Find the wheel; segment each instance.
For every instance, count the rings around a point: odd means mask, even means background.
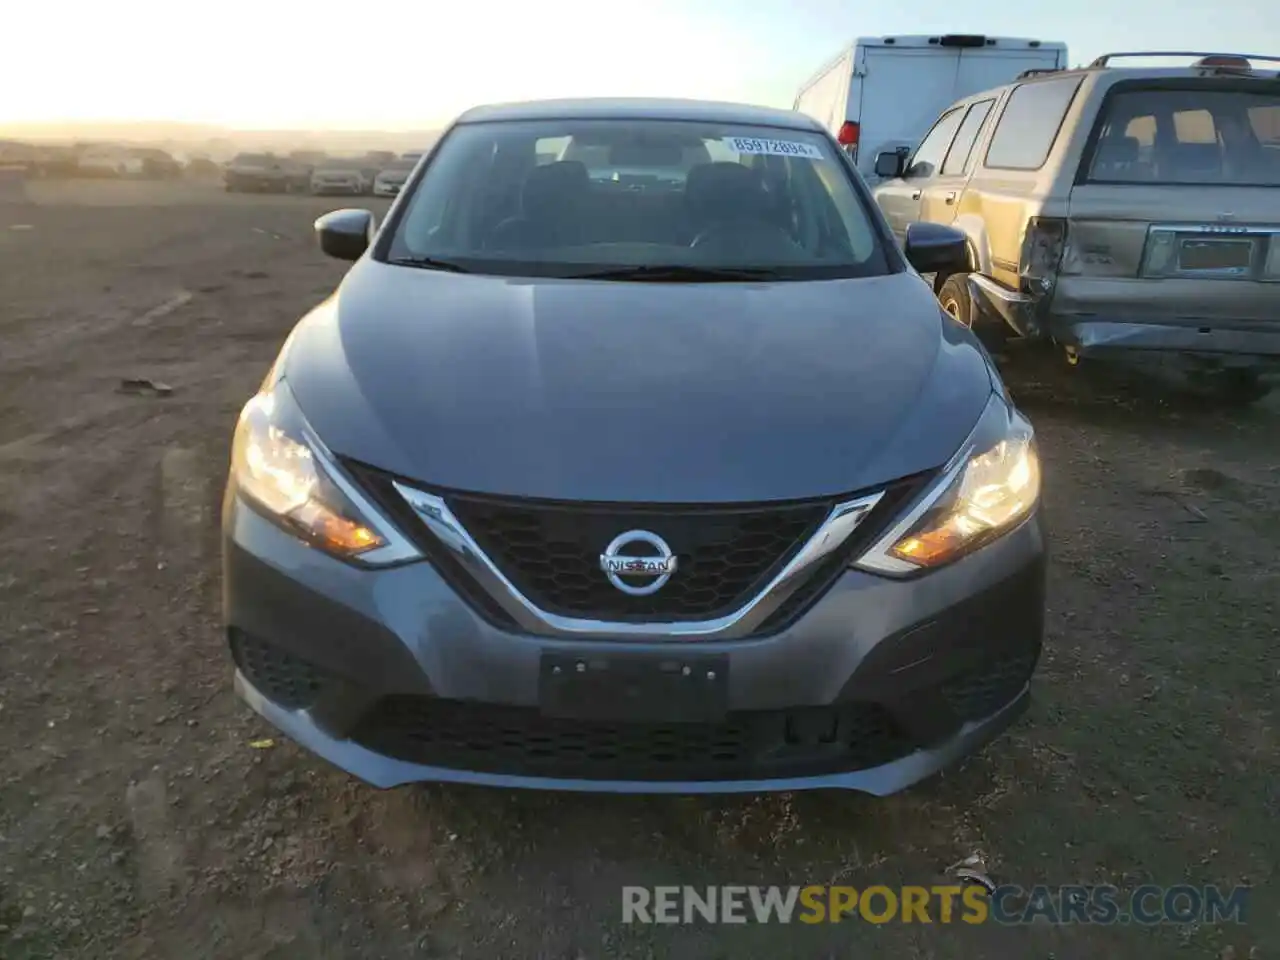
[[[940,304],[945,312],[959,323],[972,329],[973,325],[973,307],[968,287],[966,274],[952,274],[945,279],[939,288],[937,296]]]
[[[1260,400],[1270,393],[1271,385],[1263,381],[1258,371],[1246,369],[1224,370],[1210,382],[1214,399],[1227,406],[1240,407],[1247,406]]]
[[[1010,339],[1011,332],[1003,322],[988,318],[980,318],[974,308],[967,281],[968,274],[961,273],[948,275],[937,289],[937,298],[944,311],[964,326],[970,328],[988,350],[994,354],[1000,353]]]

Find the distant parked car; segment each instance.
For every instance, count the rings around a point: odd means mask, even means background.
[[[201,179],[214,179],[222,173],[222,168],[214,161],[206,157],[196,157],[189,160],[185,168],[185,174],[189,177]]]
[[[396,161],[378,173],[373,182],[373,195],[383,197],[393,197],[397,195],[415,166],[415,161]]]
[[[58,178],[71,178],[80,174],[75,150],[68,146],[39,146],[27,167],[28,176]]]
[[[337,194],[361,195],[369,191],[372,185],[373,175],[365,171],[363,159],[346,159],[334,158],[320,165],[312,172],[310,179],[310,190],[314,195]]]
[[[1040,340],[1055,344],[1072,364],[1094,358],[1180,371],[1187,380],[1230,402],[1248,403],[1265,396],[1280,373],[1280,92],[1273,67],[1258,70],[1244,55],[1107,54],[1083,69],[1042,73],[963,99],[945,110],[910,158],[883,151],[876,159],[876,199],[900,241],[918,220],[960,228],[968,235],[968,268],[937,276],[938,294],[944,310],[983,337]],[[1200,56],[1190,67],[1117,66],[1117,58]]]
[[[227,192],[305,192],[309,182],[310,168],[294,161],[271,154],[240,153],[228,164],[225,174],[225,183]]]
[[[0,164],[13,168],[31,169],[38,163],[40,148],[22,141],[6,140],[0,140]]]
[[[78,158],[79,171],[84,175],[102,177],[121,177],[142,175],[144,168],[144,160],[124,148],[109,146],[88,148],[81,153]]]
[[[138,158],[142,164],[140,175],[148,178],[161,179],[176,179],[182,175],[183,166],[169,154],[163,150],[152,148],[135,148],[130,151],[131,156]]]

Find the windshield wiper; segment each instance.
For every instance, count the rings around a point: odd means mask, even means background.
[[[566,279],[623,280],[665,282],[718,282],[773,280],[780,279],[779,271],[768,268],[745,268],[700,266],[671,264],[673,265],[646,265],[610,268],[567,275]]]
[[[469,273],[474,272],[469,268],[456,262],[432,257],[407,256],[388,259],[388,263],[394,265],[436,270],[457,273]]]

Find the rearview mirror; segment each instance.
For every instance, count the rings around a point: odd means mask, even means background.
[[[332,211],[315,220],[314,227],[321,250],[327,255],[338,259],[352,261],[358,260],[368,248],[373,238],[375,223],[373,212],[365,209],[348,208]]]
[[[901,177],[904,171],[905,157],[897,152],[882,152],[877,155],[875,162],[874,171],[877,177],[888,179]]]
[[[927,222],[913,222],[907,226],[904,249],[907,260],[921,274],[969,272],[966,235],[959,230],[945,225]]]

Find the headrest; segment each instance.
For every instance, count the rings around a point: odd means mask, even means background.
[[[768,198],[759,174],[754,170],[735,162],[714,162],[694,167],[688,174],[685,187],[686,204],[695,216],[706,219],[720,221],[758,217],[768,211]]]
[[[586,165],[579,161],[558,161],[534,167],[529,171],[524,180],[521,195],[522,208],[525,214],[553,214],[560,205],[581,195],[588,187],[589,177]]]

